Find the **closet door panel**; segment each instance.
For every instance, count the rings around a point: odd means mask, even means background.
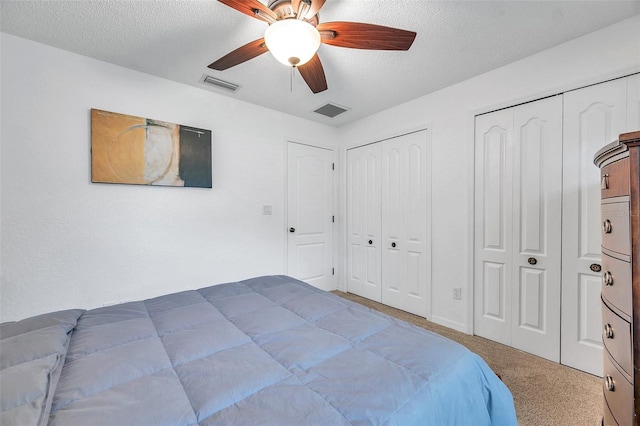
[[[382,179],[381,177],[383,255],[382,260],[382,303],[422,316],[426,315],[427,302],[426,293],[427,256],[426,245],[426,212],[427,201],[426,184],[427,162],[427,145],[426,130],[397,137],[381,142],[382,158]]]
[[[640,127],[640,73],[627,77],[627,122],[626,131],[628,132],[637,131]]]
[[[405,197],[404,203],[406,207],[404,243],[406,247],[405,263],[406,295],[405,309],[418,315],[425,316],[428,301],[426,281],[428,273],[426,229],[427,223],[427,171],[428,167],[427,144],[427,136],[425,131],[410,136],[406,143],[405,156]]]
[[[511,211],[512,207],[512,188],[511,181],[513,173],[511,159],[513,155],[513,110],[507,109],[476,117],[475,150],[475,246],[474,275],[475,286],[474,293],[474,334],[511,346],[511,321],[512,229]]]
[[[599,170],[593,166],[592,157],[601,147],[616,139],[627,127],[627,91],[628,79],[620,79],[565,93],[564,98],[563,190],[562,255],[563,259],[562,292],[561,363],[597,375],[602,375],[602,355],[600,293],[600,274],[591,270],[591,265],[601,265],[600,206],[600,179]]]
[[[382,262],[382,299],[385,304],[398,308],[402,308],[402,300],[401,283],[406,281],[405,274],[406,270],[403,257],[399,246],[404,237],[404,217],[402,213],[404,200],[402,174],[403,169],[401,148],[400,144],[389,144],[384,146],[384,142],[381,146],[382,152],[381,187],[382,223],[382,249],[383,253]]]
[[[512,307],[513,311],[512,332],[512,346],[556,362],[560,360],[561,237],[562,169],[561,151],[562,143],[562,97],[558,96],[513,107],[514,117],[513,232],[513,280]]]
[[[353,293],[380,302],[381,289],[380,284],[381,277],[380,270],[381,255],[380,250],[380,151],[378,145],[370,145],[349,150],[347,156],[348,244],[347,275],[348,273],[347,290]]]

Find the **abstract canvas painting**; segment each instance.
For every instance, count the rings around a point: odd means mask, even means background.
[[[140,117],[93,109],[91,109],[91,138],[92,182],[149,185],[212,188],[211,131]]]

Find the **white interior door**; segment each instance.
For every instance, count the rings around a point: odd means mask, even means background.
[[[506,109],[475,117],[475,214],[474,307],[474,334],[478,335],[503,344],[511,345],[512,311],[511,307],[513,242],[512,221],[511,213],[512,209],[513,141],[513,111]]]
[[[331,290],[335,288],[333,279],[333,151],[321,148],[289,142],[287,151],[288,171],[288,208],[287,212],[288,228],[287,232],[288,238],[288,274],[292,276],[324,290]]]
[[[386,140],[381,143],[381,188],[382,222],[381,232],[382,260],[381,268],[382,303],[422,316],[426,316],[427,304],[427,239],[426,235],[427,217],[427,131],[420,131]]]
[[[514,107],[513,112],[514,131],[513,218],[512,335],[512,346],[556,362],[560,362],[561,255],[562,175],[562,95]]]
[[[476,138],[475,287],[474,330],[476,334],[557,362],[560,354],[561,224],[562,180],[562,97],[553,97],[476,117]]]
[[[380,244],[381,220],[380,187],[380,144],[372,144],[348,150],[347,155],[347,225],[348,239],[347,262],[347,291],[375,301],[381,302],[381,251]]]
[[[562,328],[562,344],[561,363],[597,375],[602,375],[602,342],[601,338],[602,322],[600,295],[601,287],[601,274],[591,270],[591,265],[601,265],[600,188],[599,170],[593,165],[593,155],[603,146],[617,139],[619,135],[627,129],[627,89],[628,79],[620,79],[565,93],[564,98],[564,144],[563,161],[564,165],[563,225]]]
[[[631,132],[640,129],[640,74],[636,74],[627,78],[627,123],[625,132]]]

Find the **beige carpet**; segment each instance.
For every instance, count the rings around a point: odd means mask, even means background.
[[[335,294],[437,333],[460,343],[481,356],[494,371],[499,374],[513,395],[519,426],[549,426],[553,425],[564,426],[593,426],[601,424],[603,406],[601,378],[597,377],[488,340],[480,337],[468,335],[430,322],[423,318],[351,294],[335,291]]]

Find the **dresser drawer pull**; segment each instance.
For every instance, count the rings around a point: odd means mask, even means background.
[[[615,388],[615,383],[613,377],[609,375],[608,374],[605,378],[605,385],[608,391],[609,391],[613,392]]]
[[[606,323],[603,328],[605,337],[608,339],[613,339],[614,337],[613,327],[610,324]]]
[[[603,285],[608,286],[612,286],[614,282],[611,272],[607,271],[603,273],[602,280]]]
[[[607,174],[602,175],[601,188],[603,190],[607,190],[609,187],[609,175]]]
[[[606,219],[603,224],[603,232],[606,234],[610,234],[612,231],[612,225],[609,219]]]
[[[601,272],[601,265],[599,264],[594,264],[596,263],[590,265],[590,267],[591,271],[596,272]]]

